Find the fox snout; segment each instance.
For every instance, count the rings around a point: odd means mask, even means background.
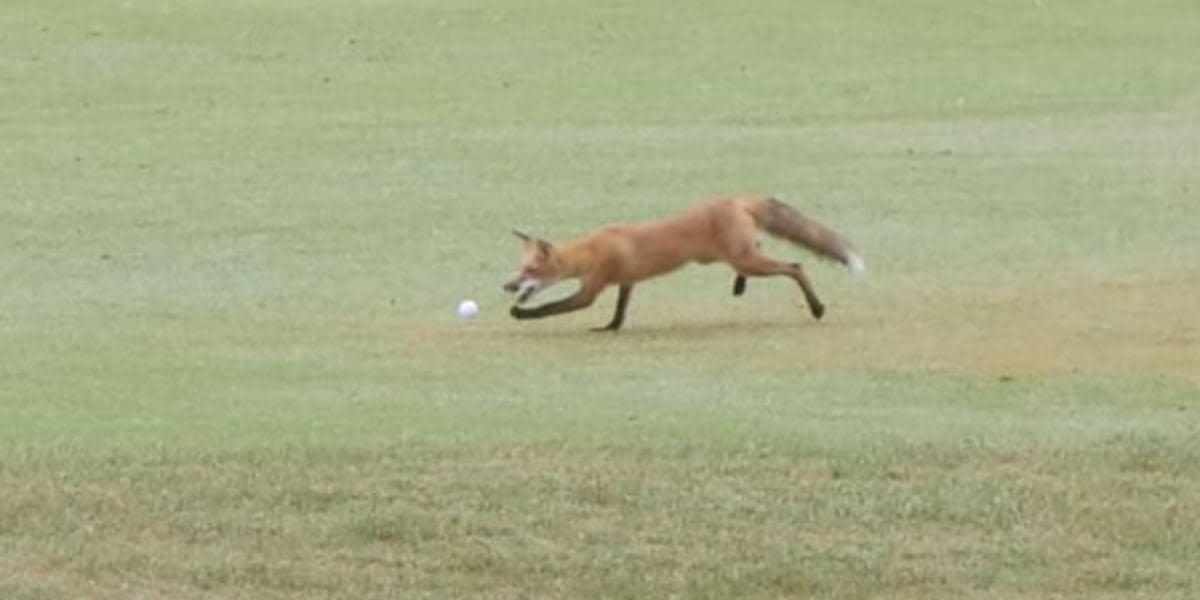
[[[543,287],[542,280],[522,276],[503,284],[504,291],[517,294],[516,303],[520,304],[525,302]]]

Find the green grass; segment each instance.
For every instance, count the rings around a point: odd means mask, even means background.
[[[669,2],[232,2],[10,0],[0,12],[0,277],[0,597],[31,598],[1195,598],[1200,592],[1200,353],[1200,212],[1200,12],[1190,1],[766,2],[751,5]],[[587,333],[610,316],[612,293],[583,314],[517,324],[499,287],[518,259],[510,226],[562,240],[604,223],[658,217],[707,196],[744,191],[778,194],[848,235],[864,250],[870,272],[860,280],[812,259],[808,267],[830,313],[813,323],[793,285],[754,280],[745,298],[732,298],[726,268],[696,268],[638,287],[620,335]],[[458,323],[452,309],[464,297],[483,305],[479,319]],[[800,256],[771,242],[771,254]]]

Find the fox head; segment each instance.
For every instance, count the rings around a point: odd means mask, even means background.
[[[533,295],[558,281],[560,268],[560,258],[554,246],[548,241],[528,235],[514,229],[512,233],[522,241],[523,249],[519,269],[514,278],[503,285],[504,291],[517,294],[516,303],[520,304],[529,300]]]

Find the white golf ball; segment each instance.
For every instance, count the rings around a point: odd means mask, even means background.
[[[458,304],[457,312],[458,316],[463,319],[469,319],[475,316],[479,310],[477,303],[472,300],[464,300]]]

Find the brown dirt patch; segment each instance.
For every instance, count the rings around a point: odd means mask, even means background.
[[[854,344],[823,355],[830,363],[881,364],[897,368],[922,368],[983,373],[999,377],[1074,373],[1169,376],[1200,382],[1200,276],[1148,281],[1068,282],[1052,285],[1031,285],[1004,289],[978,288],[941,291],[920,300],[917,306],[889,306],[886,314],[870,314],[861,325],[869,326],[848,335],[835,335],[839,344]]]

